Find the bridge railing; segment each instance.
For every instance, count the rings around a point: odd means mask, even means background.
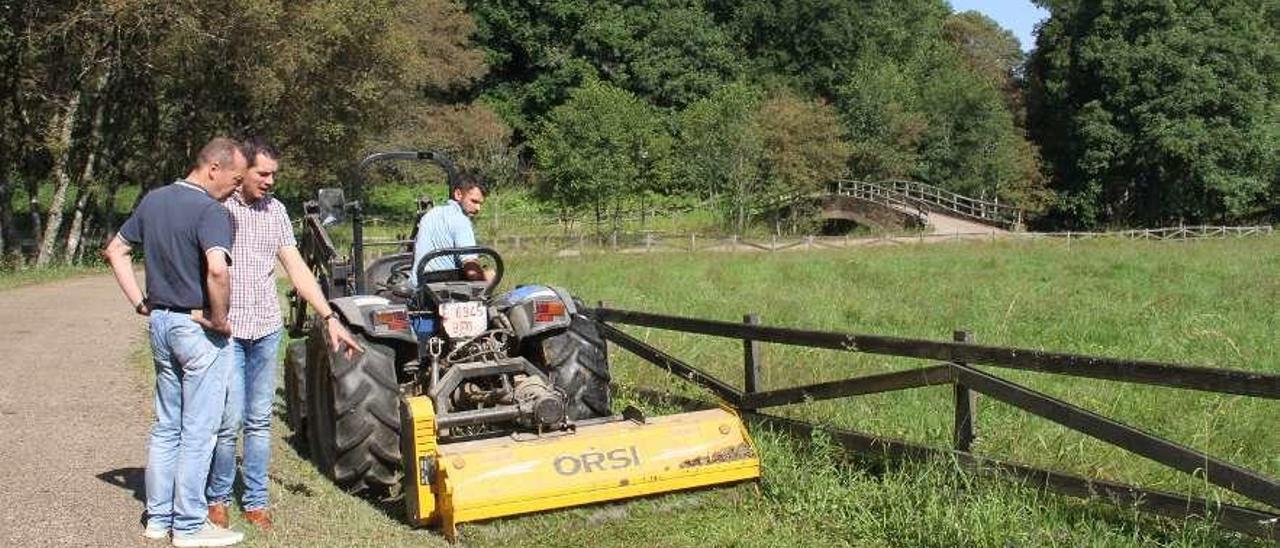
[[[927,208],[924,203],[909,196],[886,187],[871,183],[866,183],[858,181],[841,181],[837,189],[837,194],[865,200],[890,206],[907,214],[914,215],[922,226],[927,226],[929,221]]]
[[[1023,224],[1023,212],[1021,208],[1001,203],[997,200],[992,201],[966,196],[931,185],[914,181],[890,180],[873,183],[864,181],[846,180],[838,182],[837,193],[845,195],[885,203],[889,200],[908,203],[915,207],[935,212],[952,214],[1008,228],[1020,228]]]

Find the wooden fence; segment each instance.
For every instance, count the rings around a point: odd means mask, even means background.
[[[1275,229],[1270,226],[1229,227],[1225,226],[1196,226],[1107,232],[1005,232],[997,231],[943,234],[885,235],[866,237],[838,236],[773,236],[753,237],[689,234],[671,234],[652,232],[600,236],[580,234],[523,236],[517,235],[498,237],[484,243],[507,256],[528,253],[555,254],[568,256],[594,253],[626,253],[775,252],[801,250],[836,249],[871,246],[887,246],[969,240],[1030,240],[1053,239],[1069,241],[1100,239],[1124,239],[1158,241],[1241,238],[1273,235]],[[411,240],[367,240],[370,255],[386,254],[389,248],[410,249]]]
[[[976,367],[985,366],[1275,400],[1280,399],[1280,375],[1179,364],[1049,352],[1041,350],[978,345],[970,332],[956,331],[951,342],[763,326],[756,315],[746,315],[742,324],[607,308],[603,304],[584,313],[593,320],[607,341],[676,376],[703,387],[720,400],[765,425],[799,434],[804,439],[821,429],[849,452],[888,458],[946,458],[977,473],[1009,476],[1038,488],[1080,498],[1094,499],[1174,518],[1202,517],[1226,528],[1272,541],[1280,539],[1280,480],[1038,392]],[[975,411],[978,395],[1055,423],[1258,502],[1258,507],[1238,505],[1022,465],[972,453],[972,443],[979,434]],[[934,447],[767,414],[760,409],[894,391],[949,384],[954,394],[952,447]],[[808,385],[767,390],[760,385],[761,343],[767,343],[928,360],[924,367]],[[743,341],[743,390],[636,338],[616,326],[635,326]],[[685,401],[690,406],[706,406],[707,402]]]

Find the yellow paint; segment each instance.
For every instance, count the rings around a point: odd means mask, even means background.
[[[405,472],[404,483],[404,495],[408,519],[416,525],[424,525],[436,519],[436,495],[433,482],[429,476],[424,483],[423,466],[428,463],[434,464],[438,457],[434,407],[431,400],[424,396],[402,398],[401,405],[402,434],[401,439],[403,464]]]
[[[421,524],[438,518],[444,536],[454,539],[458,523],[759,478],[760,466],[756,450],[740,419],[730,409],[717,409],[653,418],[643,425],[624,420],[579,427],[575,433],[520,440],[511,436],[493,439],[440,445],[426,442],[425,435],[434,440],[434,431],[421,425],[431,413],[427,398],[408,398],[404,409],[412,415],[412,427],[402,431],[413,433],[412,452],[406,450],[406,469],[415,478],[421,477],[421,457],[434,458],[437,465],[433,485],[406,489],[410,518]]]

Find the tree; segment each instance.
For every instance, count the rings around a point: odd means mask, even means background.
[[[949,8],[944,0],[783,0],[771,1],[715,0],[710,2],[712,12],[727,25],[742,44],[755,72],[785,76],[790,86],[801,92],[831,99],[835,96],[835,90],[848,81],[859,59],[873,56],[891,59],[907,59],[924,44],[934,39]]]
[[[615,226],[618,219],[621,200],[630,195],[668,191],[672,175],[672,141],[661,113],[631,93],[601,82],[591,82],[571,93],[569,101],[552,111],[532,136],[531,141],[545,192],[565,209],[594,206],[597,216],[613,202]]]
[[[1031,128],[1053,170],[1053,187],[1061,194],[1056,217],[1066,225],[1161,225],[1179,222],[1223,221],[1258,214],[1273,200],[1280,145],[1280,121],[1276,106],[1280,101],[1280,44],[1277,40],[1274,2],[1263,0],[1228,0],[1210,3],[1172,3],[1149,0],[1127,0],[1116,2],[1047,1],[1040,3],[1050,11],[1029,64]]]
[[[272,136],[285,152],[290,170],[315,184],[332,184],[348,174],[354,158],[378,139],[392,133],[404,136],[416,131],[431,132],[419,124],[424,110],[439,112],[438,107],[452,103],[485,72],[481,52],[469,45],[474,25],[460,5],[448,0],[376,1],[291,2],[240,23],[228,54],[237,64],[235,76],[246,108],[236,121],[241,126]]]
[[[461,149],[489,158],[477,141],[505,141],[510,133],[504,126],[464,121],[486,119],[486,110],[462,102],[484,70],[481,52],[469,44],[474,25],[459,5],[448,0],[312,1],[239,0],[224,4],[138,0],[99,2],[64,0],[53,2],[14,2],[1,4],[0,73],[5,100],[0,125],[0,252],[12,245],[11,180],[21,179],[29,196],[36,196],[42,184],[53,182],[52,200],[44,219],[33,198],[27,229],[40,236],[37,265],[52,262],[61,241],[65,260],[80,256],[82,238],[93,230],[106,234],[113,228],[116,194],[123,184],[136,184],[144,190],[186,171],[194,153],[211,135],[253,133],[270,138],[285,151],[288,179],[328,185],[341,180],[363,150],[391,136],[439,135],[436,125],[419,122],[446,120],[449,128],[492,129],[482,138],[449,140]]]
[[[922,45],[912,57],[902,62],[878,57],[861,58],[849,82],[838,90],[838,106],[853,145],[851,168],[855,176],[872,179],[903,178],[919,180],[963,194],[992,197],[1017,204],[1033,212],[1041,210],[1047,198],[1036,151],[1016,121],[1017,116],[999,87],[1004,79],[972,69],[963,52],[950,42],[937,39]]]
[[[733,39],[698,0],[664,0],[642,3],[622,3],[606,0],[553,0],[532,3],[514,0],[471,0],[468,5],[478,21],[477,39],[485,47],[492,70],[483,85],[485,98],[521,133],[532,130],[550,110],[567,100],[569,91],[596,79],[626,90],[657,106],[678,108],[704,96],[741,73],[741,52],[734,45]]]
[[[762,91],[742,83],[732,83],[721,88],[706,98],[694,102],[679,114],[679,178],[682,187],[691,192],[698,192],[711,201],[720,204],[725,222],[741,231],[749,205],[746,200],[747,189],[757,187],[760,174],[760,159],[763,155],[762,135],[755,115],[763,98]]]
[[[699,190],[720,203],[727,225],[739,232],[745,230],[750,214],[778,201],[820,190],[824,184],[836,180],[845,173],[850,151],[834,108],[820,100],[804,100],[784,89],[765,94],[753,87],[738,83],[725,86],[712,95],[689,106],[680,114],[681,174],[688,188]]]
[[[1025,60],[1021,45],[1012,32],[999,26],[995,21],[977,11],[968,11],[947,16],[943,23],[942,34],[945,40],[955,48],[968,68],[1002,93],[1008,110],[1015,115],[1015,121],[1021,127],[1024,121],[1022,115],[1025,111],[1022,96],[1021,70]]]
[[[821,99],[804,100],[788,90],[778,90],[771,94],[760,106],[754,117],[762,142],[762,155],[760,159],[761,186],[750,191],[756,204],[762,204],[786,196],[802,196],[823,190],[825,185],[845,175],[851,151],[834,108]]]

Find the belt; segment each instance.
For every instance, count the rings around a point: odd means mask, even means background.
[[[148,307],[152,310],[161,310],[181,314],[190,314],[192,310],[191,308],[177,307],[162,305],[149,305]]]

